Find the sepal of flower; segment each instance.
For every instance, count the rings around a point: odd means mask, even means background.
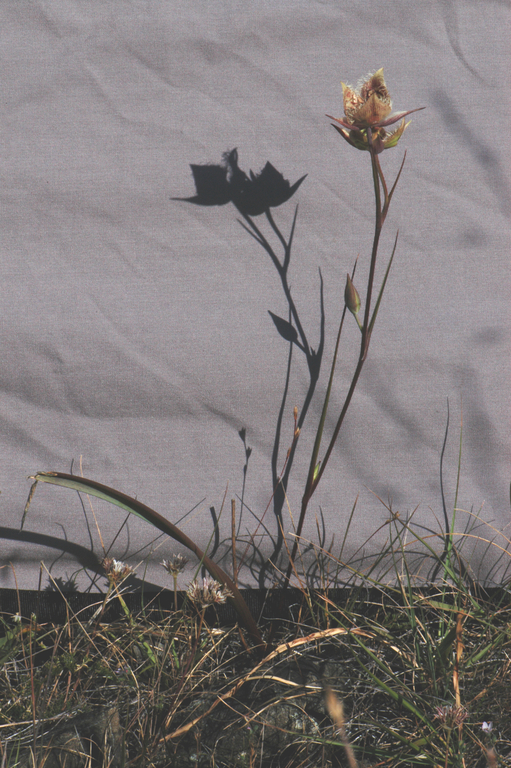
[[[405,130],[411,121],[405,122],[404,118],[398,127],[393,131],[389,133],[385,131],[385,136],[382,140],[383,144],[383,149],[388,149],[396,146],[399,140],[403,134]]]
[[[391,132],[387,132],[383,127],[372,131],[372,144],[375,153],[378,154],[385,150],[396,146],[403,133],[411,121],[406,122],[403,118],[398,128]],[[358,149],[369,151],[369,145],[367,129],[353,129],[349,132],[333,123],[333,126],[348,143]]]

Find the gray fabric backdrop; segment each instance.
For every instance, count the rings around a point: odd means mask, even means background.
[[[353,553],[389,516],[383,501],[404,517],[415,509],[415,522],[437,529],[443,517],[438,467],[450,400],[451,421],[443,475],[448,510],[454,506],[461,421],[463,428],[457,528],[464,529],[472,511],[488,524],[478,532],[505,547],[510,530],[509,287],[509,3],[502,0],[371,1],[114,0],[8,0],[0,5],[2,92],[0,459],[2,562],[0,586],[38,588],[41,560],[54,576],[88,585],[96,567],[87,550],[102,556],[102,547],[138,566],[137,574],[153,583],[167,583],[158,561],[179,549],[133,518],[121,529],[125,513],[96,500],[88,501],[67,490],[39,485],[22,534],[19,527],[33,472],[44,469],[80,473],[135,496],[174,521],[191,512],[180,526],[205,547],[211,534],[210,506],[222,513],[222,535],[228,534],[231,497],[240,512],[245,452],[238,431],[243,428],[252,451],[247,468],[242,529],[254,531],[269,502],[275,425],[286,374],[288,344],[277,334],[267,310],[287,318],[287,306],[270,259],[239,225],[234,206],[205,208],[170,199],[195,194],[189,163],[219,163],[223,152],[238,147],[240,167],[258,172],[268,160],[292,182],[309,174],[290,202],[273,211],[286,236],[299,203],[290,274],[293,295],[313,347],[319,337],[319,267],[325,280],[326,360],[330,357],[342,306],[345,276],[360,252],[358,287],[364,284],[372,239],[373,203],[368,155],[345,145],[324,114],[342,115],[341,80],[352,83],[383,65],[395,110],[427,107],[414,116],[399,146],[380,156],[389,179],[393,179],[406,148],[407,160],[382,239],[379,279],[399,228],[398,248],[368,360],[341,439],[310,508],[305,537],[317,540],[316,520],[322,511],[328,533],[340,545],[355,498],[359,498],[344,554]],[[296,518],[328,370],[325,365],[295,458],[283,517],[286,532]],[[280,468],[293,435],[293,406],[302,404],[307,379],[305,362],[295,350],[289,396],[284,416]],[[356,325],[349,317],[334,398],[334,412],[342,402],[358,345]],[[470,560],[475,574],[494,579],[497,551],[477,547]],[[378,552],[390,529],[385,525],[363,551]],[[270,505],[263,522],[274,532],[276,522]],[[271,553],[269,538],[260,545]]]

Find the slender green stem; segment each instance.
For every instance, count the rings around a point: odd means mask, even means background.
[[[339,346],[347,308],[345,304],[342,314],[336,341],[327,390],[313,448],[307,480],[306,487],[312,486],[317,469],[318,459],[328,408],[334,377],[338,355]],[[356,269],[356,263],[351,276],[353,280]]]
[[[389,200],[389,196],[386,181],[382,171],[378,156],[374,154],[374,160],[378,173],[379,178],[381,182],[384,195],[384,199],[385,201],[382,210],[382,219],[384,219],[384,211],[388,206]]]
[[[314,446],[304,493],[302,500],[301,510],[289,563],[285,577],[284,588],[288,586],[297,552],[309,502],[321,479],[337,440],[342,425],[356,388],[368,353],[375,317],[371,317],[371,306],[379,242],[383,225],[397,181],[395,182],[389,195],[387,185],[372,140],[372,131],[368,127],[367,132],[375,198],[375,223],[363,321],[361,327],[361,343],[359,357],[352,380],[328,447],[321,464],[318,464],[319,449],[331,392],[332,379],[337,355],[339,336],[337,341],[329,384]],[[380,290],[377,307],[381,298]],[[398,177],[403,169],[401,165]],[[382,206],[382,190],[384,199]]]
[[[361,350],[360,357],[364,362],[366,358],[370,341],[370,314],[372,294],[379,241],[383,224],[380,183],[380,178],[383,174],[373,147],[372,140],[372,133],[370,127],[367,130],[370,151],[375,197],[375,204],[376,208],[375,217],[375,227],[368,282],[362,332]]]

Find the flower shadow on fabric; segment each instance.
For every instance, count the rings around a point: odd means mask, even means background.
[[[249,176],[239,168],[237,148],[224,153],[222,164],[215,165],[211,164],[202,165],[190,164],[196,188],[196,195],[185,198],[172,198],[176,200],[181,200],[203,206],[220,206],[232,202],[243,215],[258,216],[272,208],[280,206],[292,197],[306,177],[305,175],[292,185],[284,177],[269,161],[257,175],[251,170]]]

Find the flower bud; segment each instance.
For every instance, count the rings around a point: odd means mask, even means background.
[[[347,274],[347,278],[344,295],[345,303],[347,307],[350,311],[356,317],[359,311],[361,303],[359,295],[353,283],[349,274]]]

